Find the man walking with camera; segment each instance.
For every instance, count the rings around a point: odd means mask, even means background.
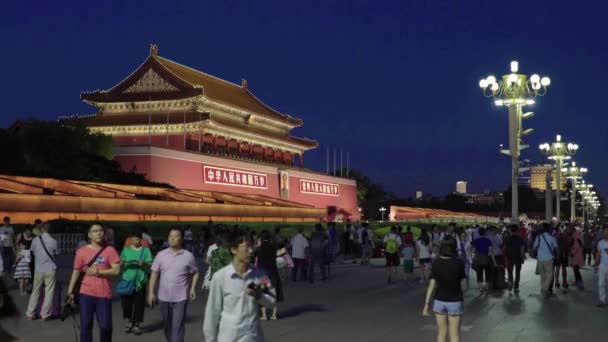
[[[231,342],[240,341],[261,342],[265,341],[257,309],[262,305],[268,308],[272,308],[275,302],[275,291],[268,277],[259,269],[251,265],[253,250],[251,241],[243,232],[238,232],[231,238],[230,249],[234,259],[230,264],[214,274],[210,284],[209,295],[206,307],[203,328],[203,332],[206,342]]]
[[[50,225],[47,223],[39,225],[40,235],[33,239],[31,247],[31,251],[34,257],[35,267],[33,287],[32,293],[30,297],[26,316],[28,320],[32,320],[36,318],[36,308],[39,301],[40,293],[44,285],[44,301],[39,313],[42,320],[47,320],[52,316],[51,309],[52,308],[56,281],[56,270],[55,257],[58,244],[56,240],[48,233]]]

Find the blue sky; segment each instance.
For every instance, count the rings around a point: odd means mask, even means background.
[[[604,155],[608,140],[604,92],[608,71],[608,48],[605,43],[605,4],[521,1],[503,2],[478,1],[305,1],[148,1],[144,2],[124,1],[30,1],[3,3],[0,15],[3,66],[1,124],[6,127],[19,118],[32,117],[55,120],[59,115],[90,114],[95,109],[79,100],[80,91],[109,88],[124,78],[146,58],[151,43],[158,43],[160,55],[238,84],[243,77],[254,94],[273,108],[305,120],[292,134],[317,139],[321,147],[305,156],[306,166],[324,171],[326,145],[350,151],[351,165],[400,195],[413,196],[416,189],[441,195],[454,190],[456,180],[468,180],[471,190],[502,189],[509,183],[510,159],[498,153],[498,144],[507,144],[507,112],[483,97],[477,85],[482,76],[507,74],[510,60],[519,60],[522,73],[548,75],[553,79],[548,94],[528,109],[537,114],[524,124],[536,131],[525,140],[533,147],[522,156],[535,162],[544,161],[537,144],[553,139],[557,133],[581,146],[575,161],[589,168],[588,182],[595,183],[601,192],[608,184],[604,177],[608,164]]]

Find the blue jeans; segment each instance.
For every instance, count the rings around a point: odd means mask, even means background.
[[[80,295],[80,305],[79,303],[81,325],[80,340],[82,342],[92,342],[93,316],[96,316],[100,332],[99,342],[112,342],[112,301],[108,298],[102,298],[81,294]]]

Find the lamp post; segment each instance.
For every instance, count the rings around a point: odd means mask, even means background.
[[[510,65],[511,69],[511,74],[503,75],[501,80],[497,80],[495,76],[489,76],[478,83],[485,97],[494,97],[496,106],[507,106],[509,115],[509,149],[505,150],[501,148],[500,152],[511,156],[512,162],[511,178],[512,194],[512,210],[511,221],[517,224],[518,216],[518,173],[525,170],[518,168],[518,160],[520,155],[520,151],[530,146],[522,144],[522,138],[532,133],[533,129],[529,128],[524,130],[522,128],[522,120],[534,116],[533,112],[523,113],[523,106],[534,104],[534,98],[538,96],[542,96],[546,94],[546,89],[550,84],[550,80],[547,76],[542,78],[536,74],[531,75],[529,79],[527,75],[519,74],[519,65],[517,61],[512,61]]]
[[[574,222],[576,217],[575,215],[575,211],[576,191],[577,179],[582,178],[582,176],[589,171],[585,168],[581,167],[577,167],[575,162],[572,162],[572,166],[568,168],[562,168],[562,172],[567,175],[569,179],[571,179],[572,183],[571,188],[571,222]]]
[[[584,207],[586,211],[587,216],[587,220],[591,220],[596,221],[594,220],[596,219],[592,218],[600,204],[597,196],[596,196],[594,191],[587,191],[585,196],[584,197]]]
[[[595,194],[595,192],[590,190],[594,187],[593,186],[592,184],[586,184],[584,180],[577,187],[577,191],[581,192],[582,199],[581,203],[583,212],[583,224],[587,219],[588,221],[587,213],[588,215],[588,208],[592,194],[592,193]]]
[[[384,215],[387,210],[385,207],[382,207],[378,210],[380,211],[382,216],[382,220],[380,221],[384,221]]]
[[[556,217],[560,220],[561,190],[561,170],[564,165],[563,161],[570,159],[572,155],[574,155],[578,149],[578,145],[571,143],[565,143],[561,141],[561,135],[556,135],[556,141],[550,144],[546,143],[541,144],[539,148],[543,154],[547,155],[549,159],[554,160],[556,167]]]

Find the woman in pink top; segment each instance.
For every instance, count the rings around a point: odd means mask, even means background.
[[[118,254],[112,246],[106,246],[104,242],[104,227],[100,224],[93,224],[88,230],[89,244],[78,249],[74,261],[74,267],[68,289],[67,303],[74,303],[75,296],[79,296],[79,303],[81,326],[80,342],[92,342],[93,317],[96,315],[100,331],[100,342],[111,342],[112,338],[112,291],[110,278],[120,274],[120,259]],[[84,276],[78,293],[74,293],[77,281],[82,271]]]
[[[572,231],[573,246],[572,246],[570,258],[570,264],[573,268],[576,282],[575,286],[580,289],[584,289],[583,280],[580,272],[580,268],[584,266],[584,259],[583,248],[582,235],[579,228],[573,228]]]

